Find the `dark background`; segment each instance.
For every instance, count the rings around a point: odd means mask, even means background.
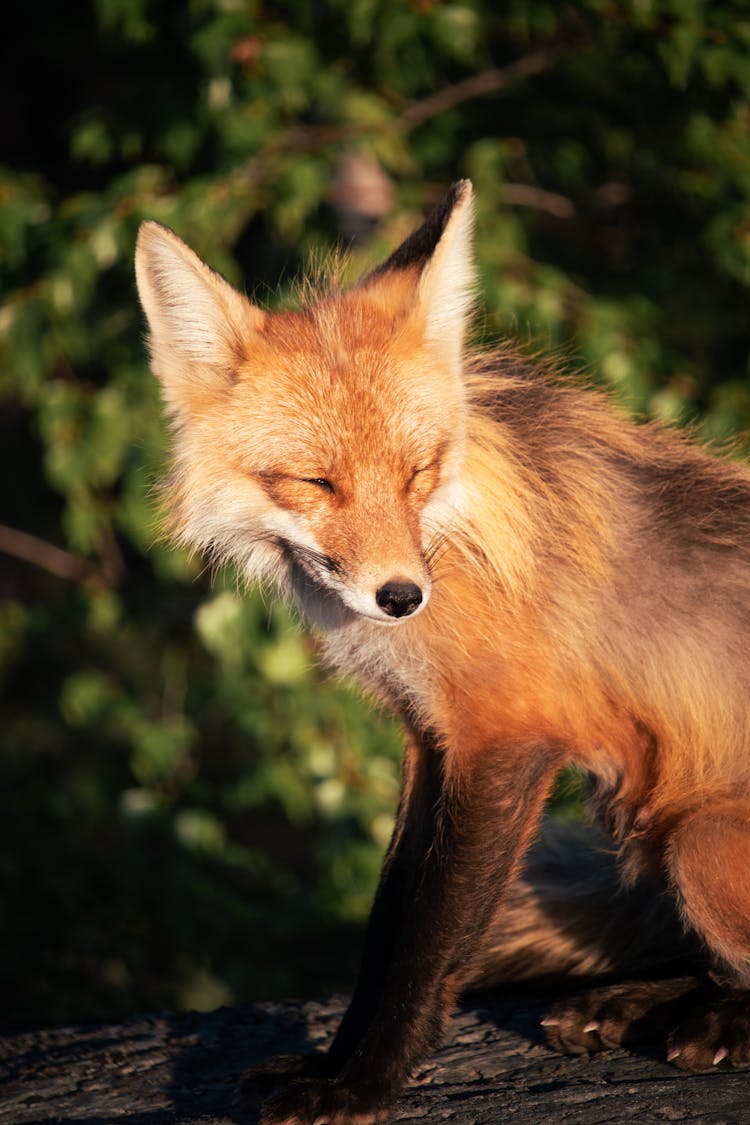
[[[355,271],[387,254],[456,177],[470,175],[478,193],[478,251],[484,306],[479,336],[515,334],[610,386],[626,408],[723,440],[750,425],[750,16],[744,3],[588,0],[584,3],[404,0],[263,3],[244,0],[99,0],[66,5],[38,0],[5,11],[0,60],[0,454],[3,480],[0,537],[0,963],[4,1019],[10,1025],[48,1024],[156,1007],[211,1006],[234,999],[316,994],[348,985],[397,794],[399,745],[394,727],[314,669],[314,647],[281,610],[159,543],[154,484],[165,456],[157,389],[146,366],[131,264],[137,226],[147,216],[170,225],[216,268],[266,303],[285,297],[308,258],[342,242],[351,247]]]

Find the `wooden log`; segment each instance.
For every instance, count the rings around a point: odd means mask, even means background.
[[[324,1003],[272,1003],[241,1005],[208,1013],[166,1014],[135,1017],[119,1023],[15,1033],[0,1037],[0,1121],[5,1125],[55,1122],[70,1125],[198,1125],[253,1125],[232,1106],[238,1076],[244,1068],[271,1055],[325,1047],[345,1007],[342,997]],[[650,1053],[620,1050],[586,1058],[564,1057],[546,1047],[538,1025],[543,1006],[531,995],[518,993],[505,999],[464,1005],[454,1016],[442,1047],[422,1066],[395,1107],[390,1120],[401,1125],[445,1122],[455,1125],[490,1125],[512,1121],[516,1125],[599,1125],[632,1121],[647,1125],[661,1121],[745,1125],[750,1121],[750,1072],[723,1072],[686,1076]]]

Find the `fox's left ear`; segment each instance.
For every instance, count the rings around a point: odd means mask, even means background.
[[[388,260],[366,279],[365,284],[376,287],[395,274],[414,276],[417,311],[423,319],[425,338],[437,346],[456,368],[460,370],[465,330],[474,299],[475,275],[472,241],[473,231],[473,192],[470,180],[462,180],[453,184],[447,195],[426,220],[391,256]]]

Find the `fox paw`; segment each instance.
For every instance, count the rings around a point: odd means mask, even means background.
[[[301,1079],[282,1089],[275,1092],[262,1105],[259,1125],[373,1125],[383,1119],[379,1111],[370,1104],[366,1104],[361,1095],[349,1088],[329,1080]]]
[[[696,1005],[707,1000],[707,988],[695,977],[663,981],[630,982],[591,990],[568,998],[553,1006],[541,1023],[550,1046],[569,1054],[588,1054],[637,1042],[655,1042],[664,1039]],[[679,1056],[679,1046],[675,1044],[675,1061]]]
[[[705,1008],[679,1024],[667,1038],[667,1059],[680,1069],[692,1072],[750,1067],[750,993],[743,991],[733,991],[708,1004]]]
[[[278,1056],[256,1066],[245,1072],[241,1079],[237,1097],[238,1104],[244,1108],[254,1108],[275,1091],[291,1082],[304,1078],[325,1078],[332,1077],[332,1069],[328,1055],[319,1052],[305,1054]]]

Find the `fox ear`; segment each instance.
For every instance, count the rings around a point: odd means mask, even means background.
[[[248,337],[260,327],[264,315],[196,256],[171,230],[149,220],[141,225],[136,245],[135,268],[139,297],[149,325],[152,368],[162,384],[166,402],[174,409],[185,408],[197,393],[216,390],[230,382],[242,357]]]
[[[447,355],[456,368],[460,369],[466,323],[474,300],[475,274],[472,244],[473,226],[473,192],[470,180],[462,180],[453,184],[447,195],[420,227],[367,280],[368,284],[384,279],[394,272],[416,273],[416,302],[424,321],[425,338],[439,347],[442,354]]]

